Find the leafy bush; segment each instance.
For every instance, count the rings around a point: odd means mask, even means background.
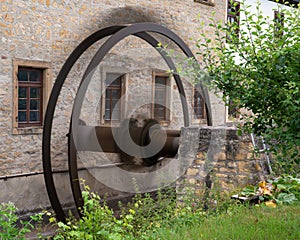
[[[294,177],[290,175],[285,175],[272,179],[266,181],[260,182],[258,186],[251,186],[245,187],[239,195],[240,196],[249,197],[258,196],[260,201],[265,203],[266,205],[275,207],[277,203],[278,204],[291,204],[300,201],[300,178]]]
[[[134,197],[132,202],[128,203],[127,206],[121,206],[121,213],[120,220],[127,225],[127,230],[130,230],[127,233],[135,237],[139,237],[144,238],[149,231],[153,231],[163,225],[174,217],[176,206],[176,197],[173,187],[168,189],[160,190],[155,194],[152,195],[148,193],[144,194],[145,195],[138,194]]]
[[[121,226],[121,222],[114,217],[113,212],[106,204],[101,204],[99,195],[92,192],[90,194],[88,186],[85,186],[85,189],[82,194],[84,200],[84,204],[83,209],[81,209],[82,214],[82,218],[77,219],[73,216],[67,219],[66,223],[60,222],[57,223],[59,229],[58,230],[57,234],[54,238],[55,240],[62,239],[102,239],[113,240],[122,239],[122,234],[123,230]]]
[[[39,213],[35,215],[31,216],[31,220],[29,221],[25,221],[19,220],[19,218],[16,214],[17,209],[13,203],[4,203],[0,204],[0,239],[2,240],[21,239],[25,239],[25,235],[26,233],[30,233],[34,227],[33,222],[36,221],[41,221],[43,214],[44,213]]]
[[[221,22],[215,22],[214,16],[210,25],[215,31],[214,42],[211,35],[204,32],[200,34],[202,38],[197,41],[198,53],[205,64],[204,69],[209,75],[208,85],[222,95],[225,102],[229,99],[236,108],[247,110],[241,112],[242,120],[242,131],[253,132],[259,136],[263,136],[271,147],[272,152],[278,155],[279,164],[275,170],[283,170],[289,174],[299,172],[300,164],[300,103],[299,99],[300,85],[299,77],[300,61],[300,6],[288,9],[278,6],[277,12],[284,15],[284,25],[277,21],[273,20],[262,12],[261,6],[258,1],[254,12],[246,2],[241,0],[241,5],[238,11],[240,15],[239,22],[229,22],[225,24]],[[196,75],[203,83],[203,68]]]
[[[154,197],[148,193],[144,194],[137,194],[132,201],[125,206],[120,205],[121,209],[121,213],[119,218],[115,217],[113,210],[108,207],[106,203],[102,201],[98,195],[90,191],[89,186],[84,186],[85,190],[83,191],[84,205],[81,210],[82,218],[78,219],[72,216],[65,223],[61,222],[57,223],[58,229],[57,234],[53,239],[101,239],[105,240],[114,239],[156,239],[154,236],[158,233],[159,229],[163,227],[177,228],[181,226],[191,225],[202,220],[206,214],[199,210],[197,205],[193,205],[189,206],[177,204],[174,188],[166,189],[158,191]]]

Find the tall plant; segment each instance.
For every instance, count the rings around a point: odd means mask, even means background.
[[[210,77],[209,85],[221,92],[225,102],[229,99],[238,108],[245,110],[241,117],[243,130],[247,132],[253,132],[266,138],[272,149],[277,155],[289,156],[294,161],[282,161],[288,171],[294,171],[299,168],[300,134],[300,6],[292,8],[284,8],[278,5],[277,14],[274,19],[264,15],[258,0],[254,12],[249,10],[252,7],[242,2],[239,8],[235,8],[239,14],[238,20],[231,23],[215,22],[212,17],[210,26],[215,29],[215,41],[212,41],[210,36],[202,32],[201,37],[197,42],[198,52],[203,57],[204,67]],[[232,2],[233,7],[236,2]]]

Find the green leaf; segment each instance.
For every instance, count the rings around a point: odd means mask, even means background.
[[[278,203],[291,204],[296,201],[298,200],[293,193],[281,193],[277,196],[276,201],[278,201]]]

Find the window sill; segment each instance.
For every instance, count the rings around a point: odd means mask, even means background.
[[[39,126],[35,127],[31,127],[17,128],[13,128],[13,134],[16,135],[21,135],[21,134],[25,135],[42,134],[43,132],[43,126]]]
[[[201,124],[199,125],[206,124],[207,124],[207,119],[206,118],[198,119],[194,119],[196,118],[192,119],[192,125],[197,124]]]
[[[163,120],[165,121],[159,121],[159,124],[163,127],[168,127],[170,125],[171,121],[167,120]]]
[[[194,0],[194,2],[199,3],[210,6],[213,6],[211,7],[215,6],[215,3],[212,1],[198,0]]]

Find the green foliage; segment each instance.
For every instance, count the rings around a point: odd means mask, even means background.
[[[35,214],[37,215],[31,216],[31,221],[25,221],[19,220],[19,218],[16,214],[17,209],[14,205],[13,203],[2,203],[0,206],[0,239],[2,240],[21,239],[25,239],[25,235],[26,233],[30,233],[34,227],[33,222],[41,221],[42,219],[43,213]]]
[[[131,203],[126,206],[121,206],[121,213],[120,218],[116,218],[112,209],[109,208],[106,203],[102,201],[98,195],[90,191],[89,186],[84,186],[86,191],[83,191],[84,205],[82,210],[81,208],[82,217],[81,219],[77,219],[71,216],[66,223],[58,222],[57,224],[59,229],[54,239],[114,239],[147,239],[147,233],[153,231],[158,228],[166,221],[172,218],[176,204],[174,200],[174,191],[172,195],[170,191],[158,192],[156,197],[154,199],[150,194],[140,195],[136,195]]]
[[[248,9],[251,7],[241,2],[240,13],[240,23],[224,24],[220,22],[215,22],[213,18],[210,26],[215,29],[215,41],[211,41],[211,37],[203,33],[197,43],[198,52],[203,58],[205,69],[211,77],[210,86],[222,93],[224,101],[231,100],[236,106],[247,111],[242,115],[243,131],[252,132],[265,137],[271,146],[271,150],[278,155],[285,156],[280,158],[283,162],[282,167],[288,172],[299,172],[300,126],[300,12],[300,7],[289,10],[278,7],[277,12],[284,14],[284,24],[264,16],[258,3],[254,14]]]
[[[178,204],[176,198],[174,188],[166,189],[159,191],[153,196],[149,194],[137,194],[132,201],[125,206],[120,205],[121,213],[119,218],[115,217],[114,213],[100,198],[97,194],[90,192],[88,186],[85,186],[85,191],[83,191],[84,205],[81,211],[82,215],[82,219],[77,219],[72,216],[68,219],[66,223],[61,222],[57,222],[58,230],[54,239],[107,239],[155,239],[160,229],[164,227],[175,228],[182,226],[192,225],[201,222],[206,217],[206,213],[202,209],[203,205],[197,205],[193,202],[187,201],[182,205]]]
[[[58,229],[57,234],[53,239],[99,239],[103,240],[112,239],[144,239],[142,240],[166,239],[164,233],[168,229],[169,234],[173,236],[185,229],[202,226],[209,219],[221,219],[225,216],[230,215],[234,215],[240,211],[237,202],[230,199],[229,195],[225,193],[221,193],[217,187],[213,189],[203,189],[203,193],[193,185],[184,189],[185,193],[179,200],[174,188],[160,190],[154,195],[149,193],[136,195],[131,202],[126,205],[120,205],[120,216],[117,218],[112,210],[102,201],[98,195],[90,191],[89,186],[84,186],[85,190],[83,191],[84,203],[82,210],[82,219],[77,219],[71,216],[66,223],[57,222]],[[289,176],[285,176],[278,178],[269,180],[268,184],[273,185],[276,192],[276,201],[279,203],[289,203],[299,196],[299,179]],[[249,187],[244,190],[244,194],[251,195],[257,194],[258,187]],[[51,222],[54,218],[50,216]]]
[[[274,202],[270,205],[276,207],[275,203],[279,204],[290,204],[300,202],[300,178],[289,175],[284,175],[279,177],[267,180],[267,182],[260,182],[258,186],[247,186],[240,192],[239,196],[249,197],[258,196],[260,201],[264,202],[269,200],[269,203]]]
[[[121,207],[121,216],[120,220],[129,226],[128,230],[127,234],[137,237],[142,239],[147,237],[147,232],[153,232],[162,225],[169,221],[171,221],[174,216],[176,207],[176,198],[174,188],[168,188],[170,189],[159,190],[153,197],[151,194],[147,193],[143,195],[139,194],[134,197],[132,202],[128,203],[126,207]]]
[[[291,203],[295,201],[300,201],[300,178],[289,175],[283,175],[283,176],[267,181],[270,183],[274,186],[275,190],[275,194],[276,200],[279,203]]]
[[[68,219],[66,223],[60,222],[57,223],[59,229],[57,234],[54,238],[55,240],[62,239],[101,239],[110,240],[121,239],[122,234],[123,230],[121,227],[121,222],[116,219],[114,215],[112,210],[105,204],[101,204],[99,196],[93,192],[89,192],[89,187],[85,185],[85,189],[82,194],[84,201],[84,205],[81,210],[82,214],[82,218],[78,219],[72,216]]]

